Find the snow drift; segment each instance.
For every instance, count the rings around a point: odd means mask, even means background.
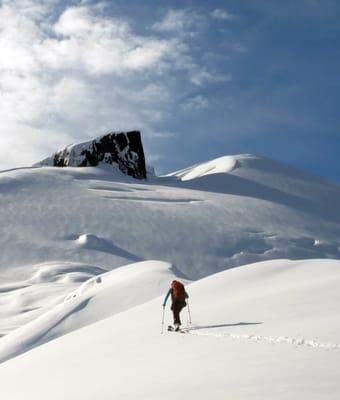
[[[170,282],[177,277],[174,269],[170,264],[159,261],[146,261],[122,267],[112,271],[104,273],[95,267],[78,266],[78,270],[97,275],[86,281],[57,304],[49,310],[2,339],[0,343],[0,362],[4,361],[41,344],[79,328],[143,303],[159,295],[168,289]],[[46,280],[54,282],[56,268],[49,267],[39,271],[38,276]],[[31,294],[36,289],[35,298],[39,298],[40,290],[31,286]],[[62,269],[58,268],[61,274],[68,269],[65,264]],[[48,293],[53,294],[52,287]],[[57,281],[60,282],[60,276]]]

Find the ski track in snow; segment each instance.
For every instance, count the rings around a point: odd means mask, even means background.
[[[216,333],[206,332],[194,332],[200,328],[187,328],[186,332],[192,335],[201,336],[205,336],[219,338],[223,338],[240,339],[247,340],[255,342],[266,342],[272,344],[286,343],[295,346],[302,346],[320,349],[329,350],[340,350],[340,344],[332,343],[318,342],[312,339],[298,338],[291,337],[287,336],[281,336],[277,337],[260,335],[248,334],[227,333],[223,332]]]

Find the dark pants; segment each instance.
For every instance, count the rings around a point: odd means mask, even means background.
[[[186,302],[185,301],[181,301],[175,300],[172,302],[171,309],[173,312],[174,321],[174,325],[178,325],[177,324],[181,325],[180,314],[181,310],[186,306]]]

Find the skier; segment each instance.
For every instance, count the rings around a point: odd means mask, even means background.
[[[171,286],[166,295],[163,304],[163,308],[165,308],[168,299],[170,295],[172,300],[171,309],[173,312],[175,331],[179,331],[181,323],[180,317],[180,313],[183,308],[187,305],[186,300],[189,296],[185,290],[184,286],[180,281],[174,280],[171,284]],[[169,329],[171,330],[171,326]]]

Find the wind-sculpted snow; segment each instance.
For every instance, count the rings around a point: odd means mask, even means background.
[[[238,165],[238,161],[237,157],[229,156],[225,156],[217,159],[200,164],[172,173],[166,176],[171,176],[180,178],[183,181],[191,180],[208,175],[220,173],[229,173],[233,171]]]
[[[193,324],[188,326],[189,333],[161,332],[162,296],[77,330],[27,352],[0,365],[1,394],[6,398],[21,398],[23,386],[25,399],[89,399],[93,398],[108,399],[114,397],[128,399],[171,399],[175,398],[222,399],[229,398],[247,400],[273,398],[283,400],[293,399],[336,400],[340,389],[338,372],[340,367],[339,331],[340,327],[339,306],[340,260],[310,260],[300,261],[274,260],[249,265],[215,274],[186,286]],[[85,300],[94,287],[99,288],[92,300],[100,296],[102,282],[97,282],[99,275],[84,283],[74,295]],[[101,310],[105,304],[110,308],[109,292],[103,293],[102,303],[97,302],[92,309]],[[155,282],[162,267],[155,262],[150,278]],[[74,315],[85,317],[88,313],[92,299]],[[129,268],[135,271],[139,264],[121,268],[121,273],[129,275]],[[145,286],[132,284],[133,291],[139,296]],[[165,314],[165,326],[173,321],[168,307]],[[181,312],[182,322],[187,325],[187,308]],[[171,279],[165,266],[165,281]],[[19,376],[21,385],[14,385]],[[124,297],[120,296],[117,302],[124,302]]]
[[[42,286],[42,293],[46,293],[46,306],[41,301],[44,295],[37,295],[36,289],[38,284],[31,281],[36,266],[45,263],[74,263],[96,266],[104,271],[142,260],[159,259],[170,263],[176,267],[176,275],[195,280],[223,270],[253,262],[281,258],[299,259],[306,258],[340,258],[340,186],[301,173],[280,163],[257,156],[242,155],[224,157],[163,177],[150,176],[147,181],[138,181],[121,173],[118,169],[108,165],[95,168],[53,168],[49,167],[18,169],[0,173],[0,220],[3,228],[0,238],[0,300],[0,335],[4,335],[32,320],[55,304],[71,290],[80,278],[80,272],[66,274],[60,279],[56,276],[54,289],[51,281]]]
[[[133,261],[143,261],[139,257],[120,248],[110,241],[92,234],[83,234],[78,237],[75,241],[76,245],[77,245],[81,248],[86,249],[90,249],[103,252],[110,253],[114,255],[118,255],[125,258],[129,259]]]
[[[0,285],[0,336],[4,336],[19,327],[24,325],[40,316],[61,302],[66,294],[76,289],[82,283],[95,276],[106,272],[104,269],[91,265],[79,263],[65,262],[55,262],[32,266],[25,266],[25,268],[32,270],[32,276],[24,281],[14,282],[7,284]]]
[[[336,400],[340,391],[338,372],[340,368],[339,334],[340,330],[339,308],[340,262],[329,258],[340,259],[340,187],[262,157],[243,155],[223,157],[160,178],[150,174],[148,181],[138,181],[120,172],[117,166],[101,164],[99,168],[26,168],[0,172],[0,220],[3,228],[0,239],[0,360],[5,361],[0,367],[1,397],[7,399],[109,399],[113,396],[126,399],[210,398],[219,399],[280,399]],[[163,297],[173,277],[198,281],[187,286],[193,324],[187,328],[190,334],[166,333],[160,336]],[[172,323],[172,316],[168,307],[165,314],[165,325]],[[187,308],[182,311],[183,324],[187,324]],[[231,269],[257,260],[262,262]]]
[[[64,282],[70,278],[75,279],[79,282],[84,281],[83,273],[94,276],[87,280],[71,293],[71,289],[67,296],[52,306],[46,299],[41,298],[41,289],[34,286],[30,286],[30,295],[35,297],[36,303],[40,298],[40,305],[45,310],[44,314],[40,311],[32,321],[15,330],[0,341],[0,363],[54,338],[148,301],[166,291],[171,281],[177,277],[174,269],[170,264],[159,261],[147,261],[128,265],[106,273],[96,267],[78,265],[72,267],[65,264],[61,266],[49,266],[40,269],[33,279],[33,282]],[[54,289],[51,284],[49,288],[49,295],[53,297]],[[81,281],[76,274],[81,272]],[[69,284],[64,290],[72,288]]]
[[[340,190],[339,186],[301,173],[282,164],[256,156],[244,155],[224,157],[187,170],[202,172],[188,177],[183,181],[178,177],[179,173],[164,177],[151,177],[146,181],[140,182],[111,168],[37,168],[8,171],[0,174],[0,221],[6,228],[0,237],[0,281],[5,282],[26,279],[31,271],[21,266],[57,260],[88,263],[111,269],[137,260],[158,259],[170,262],[191,279],[197,279],[225,269],[252,262],[277,258],[340,258]]]

